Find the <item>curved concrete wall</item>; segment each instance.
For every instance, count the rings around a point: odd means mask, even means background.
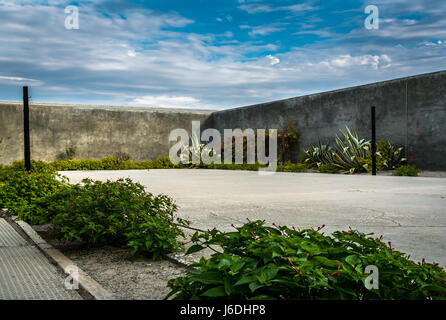
[[[439,170],[446,170],[446,71],[432,73],[333,91],[216,112],[206,121],[205,126],[215,128],[222,132],[226,128],[249,128],[270,129],[279,128],[287,117],[294,116],[296,120],[296,127],[300,129],[302,138],[301,151],[307,147],[318,142],[319,137],[322,141],[333,141],[333,137],[346,126],[356,129],[361,137],[370,139],[371,133],[370,106],[376,106],[377,128],[377,139],[391,140],[394,144],[405,146],[407,138],[408,146],[407,150],[409,159],[422,169]]]
[[[260,129],[278,129],[289,116],[294,116],[302,136],[301,151],[321,139],[325,141],[332,140],[337,133],[346,126],[356,129],[362,138],[370,138],[370,106],[374,105],[377,109],[377,138],[391,140],[394,144],[405,146],[407,141],[408,158],[422,169],[439,170],[446,170],[446,71],[432,73],[328,92],[271,102],[245,107],[215,112],[183,109],[175,110],[141,108],[48,104],[31,104],[31,136],[32,158],[49,161],[54,159],[68,147],[75,146],[77,150],[76,158],[100,158],[120,151],[128,153],[135,160],[152,160],[168,154],[170,146],[168,139],[170,131],[176,128],[183,128],[189,131],[193,120],[201,121],[202,129],[217,128],[223,135],[223,129],[247,128]],[[7,163],[23,158],[23,124],[22,103],[0,102],[0,139],[4,139],[0,146],[0,163]]]

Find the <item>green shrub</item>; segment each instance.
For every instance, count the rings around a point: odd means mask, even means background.
[[[192,238],[194,245],[189,248],[188,253],[197,252],[204,248],[210,248],[216,252],[208,259],[203,257],[199,262],[189,265],[186,275],[169,281],[168,285],[172,291],[165,298],[173,297],[177,299],[265,299],[296,300],[343,299],[355,300],[382,299],[445,299],[446,280],[446,272],[436,264],[424,263],[416,264],[380,240],[354,230],[334,232],[332,236],[325,236],[317,230],[309,229],[298,231],[285,227],[265,227],[260,220],[243,225],[233,232],[221,232],[215,229],[206,233],[196,233]],[[379,288],[370,290],[365,287],[367,276],[364,269],[371,264],[379,268]]]
[[[277,171],[280,172],[307,172],[308,170],[308,165],[304,163],[287,163],[284,165],[280,165],[277,167]]]
[[[168,156],[164,156],[164,157],[159,158],[151,163],[151,168],[156,169],[161,169],[174,168],[177,166],[171,162],[169,157]]]
[[[48,162],[31,160],[31,172],[37,172],[54,173],[56,172],[55,168],[49,163]],[[25,164],[24,160],[20,160],[22,161],[14,161],[11,165],[3,167],[5,168],[3,169],[10,169],[16,171],[25,171]]]
[[[127,245],[133,248],[135,254],[153,254],[154,259],[165,253],[175,251],[182,246],[177,240],[177,236],[184,236],[183,232],[175,223],[186,223],[188,222],[175,216],[176,205],[170,198],[164,195],[155,196],[145,191],[143,186],[128,179],[121,179],[115,182],[110,181],[102,182],[85,179],[82,184],[67,186],[55,193],[39,201],[39,216],[44,216],[49,218],[53,224],[56,237],[69,241],[74,239],[93,244],[104,244]]]
[[[52,168],[36,162],[32,162],[33,171],[29,173],[22,168],[20,162],[11,165],[0,170],[0,207],[8,209],[10,214],[17,215],[20,219],[33,224],[41,224],[47,222],[46,217],[35,214],[37,204],[39,199],[52,194],[61,188],[66,185],[67,179],[56,173]]]
[[[288,162],[292,162],[296,156],[299,150],[299,145],[301,141],[300,136],[300,131],[296,127],[296,122],[295,117],[291,116],[286,119],[277,133],[278,143],[278,162],[283,164]]]
[[[390,141],[380,140],[377,143],[376,161],[377,169],[378,171],[385,170],[392,170],[397,168],[403,165],[407,161],[403,156],[403,147],[397,148],[392,145]],[[367,167],[368,171],[372,171],[372,157],[370,152],[365,160]]]
[[[371,151],[371,142],[364,139],[360,139],[356,131],[355,130],[351,130],[347,127],[345,132],[340,130],[342,134],[341,139],[337,134],[336,139],[337,146],[333,154],[333,164],[339,167],[342,173],[353,173],[368,172],[368,166],[365,160]]]
[[[127,161],[131,160],[131,158],[130,154],[129,154],[125,152],[119,151],[121,152],[116,152],[114,155],[114,157],[121,160],[122,161]]]
[[[300,136],[301,136],[299,129],[296,128],[296,119],[291,115],[290,117],[285,118],[281,126],[277,131],[277,157],[278,163],[284,164],[288,162],[296,161],[297,156],[301,140]],[[222,162],[225,157],[225,142],[231,143],[232,162],[235,163],[236,159],[235,155],[236,153],[236,140],[238,138],[242,140],[243,164],[248,164],[248,150],[253,150],[255,154],[258,147],[257,144],[258,135],[255,129],[252,141],[245,136],[235,135],[238,137],[231,140],[232,141],[222,141],[220,148],[221,153],[220,155]],[[270,134],[269,130],[266,130],[265,135],[265,150],[269,150],[269,142]],[[256,161],[259,159],[254,155]],[[242,132],[245,132],[245,129],[241,129]]]
[[[327,165],[321,165],[318,169],[320,173],[324,173],[335,174],[339,173],[340,171],[339,167],[335,166],[337,165],[329,164],[325,164]]]
[[[341,131],[341,136],[336,136],[336,145],[333,149],[329,144],[324,145],[319,141],[318,145],[310,147],[305,153],[305,158],[304,162],[308,164],[311,168],[318,168],[325,165],[338,166],[340,173],[358,173],[371,171],[372,162],[371,149],[371,142],[364,139],[360,139],[356,131],[346,127],[346,131]],[[378,141],[377,146],[377,170],[389,170],[394,169],[402,165],[407,160],[401,156],[403,148],[397,148],[392,145],[390,141]]]
[[[417,175],[423,171],[419,169],[414,165],[406,165],[398,168],[394,174],[394,175],[399,176],[419,176]]]
[[[311,168],[317,168],[322,165],[333,163],[333,148],[328,144],[323,144],[320,140],[317,145],[318,146],[313,146],[304,152],[305,156],[303,161]]]
[[[247,163],[239,164],[227,164],[221,163],[223,164],[209,164],[202,168],[210,169],[227,170],[238,170],[253,171],[257,171],[261,168],[265,167],[265,165],[260,165],[259,163],[253,164],[245,164]]]
[[[379,140],[377,143],[377,160],[379,164],[379,168],[382,170],[392,170],[397,168],[403,165],[407,160],[403,156],[403,147],[397,148],[392,145],[390,141]]]

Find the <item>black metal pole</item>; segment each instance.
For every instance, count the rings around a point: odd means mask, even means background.
[[[371,117],[372,137],[372,142],[371,140],[372,148],[372,175],[376,176],[376,116],[375,118],[376,111],[375,113],[376,109],[373,105],[371,108]]]
[[[31,169],[31,162],[30,141],[30,136],[29,115],[29,102],[28,87],[24,85],[23,90],[24,114],[24,149],[25,169],[29,172]]]

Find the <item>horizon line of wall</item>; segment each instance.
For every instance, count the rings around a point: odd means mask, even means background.
[[[181,110],[123,107],[34,103],[30,103],[31,149],[32,159],[49,161],[54,160],[69,147],[76,147],[76,158],[83,159],[90,158],[97,159],[120,152],[128,153],[133,160],[151,160],[168,155],[171,144],[168,140],[172,129],[181,128],[191,131],[191,121],[200,121],[202,129],[215,128],[223,134],[223,129],[278,129],[291,115],[295,118],[296,126],[301,132],[300,152],[320,139],[324,142],[333,141],[336,134],[346,126],[356,129],[361,138],[370,139],[370,107],[375,105],[377,120],[377,139],[389,140],[397,146],[407,146],[408,160],[424,170],[446,170],[446,71],[430,73],[343,89],[214,112],[206,110]],[[0,101],[0,163],[6,164],[23,158],[23,111],[21,103]]]

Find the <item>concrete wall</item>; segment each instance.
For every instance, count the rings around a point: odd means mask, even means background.
[[[391,140],[395,144],[405,147],[407,131],[408,149],[408,158],[422,169],[439,170],[446,170],[446,71],[399,79],[339,90],[266,103],[216,112],[205,122],[204,126],[219,129],[223,134],[223,129],[246,128],[279,128],[287,117],[294,116],[296,120],[296,126],[300,129],[302,137],[301,150],[317,142],[319,138],[323,141],[332,140],[337,133],[346,126],[356,129],[361,137],[370,139],[371,134],[370,107],[376,105],[377,129],[377,139]],[[407,95],[407,119],[406,123],[406,93]]]
[[[183,128],[190,131],[192,120],[202,121],[209,116],[210,111],[180,110],[163,110],[140,108],[93,106],[60,105],[54,104],[30,104],[31,150],[32,159],[49,161],[53,160],[68,147],[72,146],[76,147],[76,158],[80,159],[91,158],[98,159],[119,152],[127,152],[133,160],[153,160],[159,157],[168,155],[170,145],[168,141],[170,131],[176,128]],[[0,145],[0,163],[10,163],[15,160],[23,159],[23,108],[22,103],[0,102],[0,139],[4,139]]]
[[[422,169],[439,170],[446,170],[446,71],[439,72],[333,91],[216,112],[192,110],[162,110],[142,108],[46,104],[31,104],[31,136],[32,158],[49,161],[54,159],[68,147],[73,146],[77,149],[76,158],[100,158],[120,151],[128,153],[135,160],[152,160],[168,154],[169,148],[168,137],[171,130],[178,128],[190,129],[192,120],[202,121],[202,128],[230,129],[241,128],[279,128],[288,116],[294,116],[302,136],[301,151],[321,139],[325,141],[332,140],[337,133],[346,126],[356,129],[362,138],[370,138],[370,106],[377,106],[377,139],[390,139],[394,144],[405,146],[407,138],[409,159]],[[0,163],[7,163],[23,158],[23,119],[21,103],[0,102],[0,139],[4,139],[0,146]]]

